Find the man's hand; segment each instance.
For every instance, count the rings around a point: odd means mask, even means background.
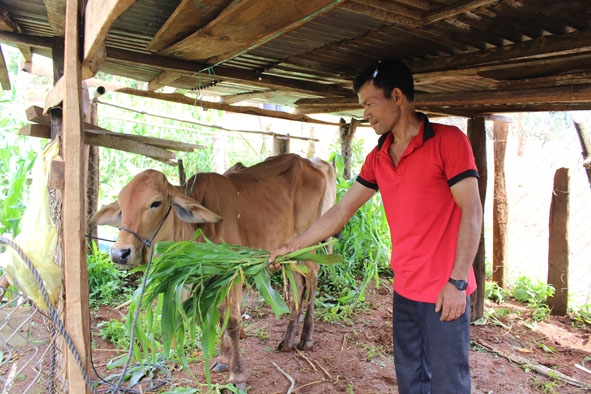
[[[438,296],[436,304],[435,312],[441,312],[441,321],[451,321],[457,319],[465,313],[466,303],[466,291],[460,291],[454,286],[448,283],[446,283]]]
[[[269,268],[272,269],[280,269],[282,264],[278,263],[274,263],[275,259],[279,256],[284,255],[291,252],[295,250],[297,250],[290,245],[291,244],[283,244],[274,249],[270,251],[269,260],[270,263]]]

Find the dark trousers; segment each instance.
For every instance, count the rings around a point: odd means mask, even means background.
[[[470,333],[469,296],[467,300],[466,313],[456,320],[449,322],[440,321],[441,313],[435,313],[435,304],[412,301],[394,292],[393,316],[394,358],[399,394],[469,394],[471,390],[469,355]]]

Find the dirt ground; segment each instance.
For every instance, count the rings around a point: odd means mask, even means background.
[[[366,301],[366,310],[355,317],[353,324],[331,324],[316,320],[314,348],[310,351],[283,353],[277,352],[276,347],[282,335],[285,321],[276,319],[270,309],[256,302],[254,296],[245,310],[244,328],[248,336],[241,343],[244,361],[249,373],[247,393],[252,394],[298,393],[320,394],[335,393],[376,394],[398,393],[393,363],[391,338],[392,324],[392,291],[387,287],[369,291]],[[591,327],[574,328],[569,319],[552,317],[533,326],[527,308],[517,303],[506,303],[495,308],[508,308],[509,313],[501,318],[487,318],[485,324],[473,325],[471,331],[472,338],[471,357],[473,393],[580,393],[589,391],[591,386],[591,374],[576,367],[576,363],[591,368]],[[171,365],[168,390],[183,388],[197,388],[206,393],[202,362],[195,361],[190,364],[192,376]],[[112,345],[99,338],[97,333],[93,335],[93,362],[98,374],[104,376],[116,372],[105,368],[106,363],[117,355]],[[92,332],[97,332],[96,324],[122,315],[110,307],[92,312]],[[212,373],[212,382],[225,384],[228,375]]]

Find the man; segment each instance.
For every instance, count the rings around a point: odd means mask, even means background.
[[[479,244],[482,221],[482,209],[478,188],[478,174],[470,144],[465,134],[455,127],[432,123],[414,108],[414,84],[411,72],[403,63],[395,59],[387,59],[368,66],[355,79],[354,88],[364,109],[364,117],[380,137],[377,145],[367,157],[356,181],[340,200],[305,232],[271,252],[269,259],[272,263],[277,256],[317,243],[339,232],[354,214],[378,189],[381,193],[392,240],[391,266],[394,272],[393,330],[395,367],[399,393],[470,393],[471,387],[469,361],[469,297],[476,287],[472,264]]]

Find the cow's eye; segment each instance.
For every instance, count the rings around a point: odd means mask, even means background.
[[[162,204],[162,202],[160,201],[156,201],[151,204],[150,208],[157,208],[161,206]]]

